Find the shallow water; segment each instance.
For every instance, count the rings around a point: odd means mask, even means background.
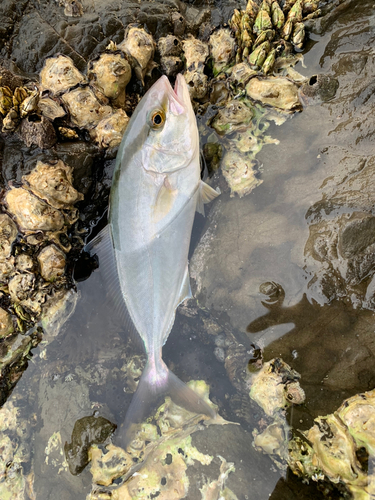
[[[225,364],[215,356],[218,336],[224,339],[232,335],[244,347],[237,361],[239,371],[246,371],[253,344],[262,348],[265,362],[278,356],[301,374],[301,385],[306,393],[306,404],[290,408],[287,418],[290,425],[301,430],[311,428],[315,417],[333,412],[348,397],[375,387],[374,317],[371,282],[375,267],[371,260],[363,277],[358,270],[357,281],[345,282],[345,274],[352,263],[340,257],[331,263],[313,258],[309,244],[312,225],[326,221],[325,233],[328,243],[334,231],[340,231],[341,217],[359,213],[372,214],[375,198],[369,178],[361,184],[362,196],[356,196],[350,183],[358,174],[375,170],[374,139],[375,13],[373,1],[352,2],[321,34],[312,33],[304,69],[300,64],[295,68],[307,77],[321,72],[338,78],[339,88],[334,99],[326,103],[310,105],[280,126],[271,126],[267,133],[280,141],[280,145],[266,145],[257,157],[263,166],[261,172],[262,184],[244,198],[232,198],[225,192],[212,206],[205,221],[197,215],[192,242],[192,275],[196,278],[195,293],[200,309],[192,305],[177,314],[175,325],[163,351],[164,360],[182,380],[203,379],[210,385],[210,397],[219,407],[221,416],[242,425],[213,426],[193,434],[193,442],[200,451],[216,456],[211,465],[204,466],[197,462],[186,471],[190,479],[189,500],[201,499],[199,490],[205,482],[219,478],[220,455],[235,465],[236,470],[230,474],[226,484],[241,500],[310,498],[319,499],[324,497],[318,483],[305,484],[290,472],[278,469],[269,457],[254,449],[252,432],[262,417],[262,411],[248,396],[240,379],[230,381]],[[33,359],[5,406],[22,404],[22,413],[33,423],[31,442],[35,494],[38,500],[85,498],[91,488],[91,475],[87,468],[78,476],[70,475],[61,452],[65,441],[69,442],[75,421],[96,411],[113,422],[121,423],[132,395],[123,375],[123,368],[130,356],[143,353],[136,339],[129,342],[118,320],[103,299],[106,293],[99,268],[87,279],[77,283],[78,303],[72,316],[60,331],[45,337],[51,343],[37,347]],[[265,304],[266,297],[258,291],[263,282],[275,282],[282,287],[286,297],[275,304]],[[48,454],[48,440],[58,430],[62,442]],[[329,498],[344,498],[344,493],[332,486]],[[206,328],[210,321],[215,321],[215,328]]]

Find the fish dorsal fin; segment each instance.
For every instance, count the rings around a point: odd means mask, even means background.
[[[211,202],[211,201],[222,193],[220,191],[217,187],[218,191],[214,189],[203,181],[200,181],[199,191],[198,195],[197,208],[196,210],[203,215],[204,215],[204,204]]]
[[[178,190],[172,187],[169,181],[168,176],[165,176],[164,181],[159,190],[154,208],[153,215],[153,221],[158,222],[164,218],[168,214],[172,208],[176,197],[178,193]]]
[[[114,249],[109,224],[97,234],[97,236],[86,245],[84,250],[92,255],[96,255],[99,262],[99,271],[104,284],[106,294],[105,301],[106,307],[111,310],[115,316],[121,323],[121,328],[128,333],[132,334],[132,338],[139,340],[140,338],[132,320],[131,319],[123,298],[117,268]]]

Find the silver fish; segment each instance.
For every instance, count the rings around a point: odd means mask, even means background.
[[[122,297],[132,323],[143,341],[148,359],[125,420],[119,431],[120,442],[125,447],[129,442],[132,424],[142,421],[157,399],[168,394],[178,404],[192,411],[213,417],[215,413],[201,398],[174,375],[162,360],[162,346],[166,341],[174,323],[176,309],[183,300],[191,297],[188,267],[188,254],[193,222],[196,210],[203,212],[203,204],[215,198],[219,193],[203,182],[200,177],[199,140],[197,125],[186,82],[182,75],[177,75],[175,89],[171,87],[167,77],[163,76],[151,87],[137,107],[130,121],[121,143],[117,156],[110,197],[109,230]]]

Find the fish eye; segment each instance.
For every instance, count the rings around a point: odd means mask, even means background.
[[[154,129],[158,129],[162,127],[164,125],[165,121],[165,114],[163,110],[157,109],[152,112],[150,116],[150,126]]]

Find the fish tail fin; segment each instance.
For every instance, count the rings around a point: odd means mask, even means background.
[[[189,411],[199,414],[204,414],[214,419],[216,414],[215,410],[208,405],[195,391],[190,388],[183,382],[162,362],[158,370],[148,361],[140,379],[137,388],[130,405],[127,411],[126,416],[117,433],[116,441],[124,450],[128,446],[134,436],[134,432],[138,424],[144,421],[163,401],[166,396],[170,396],[173,402]]]

